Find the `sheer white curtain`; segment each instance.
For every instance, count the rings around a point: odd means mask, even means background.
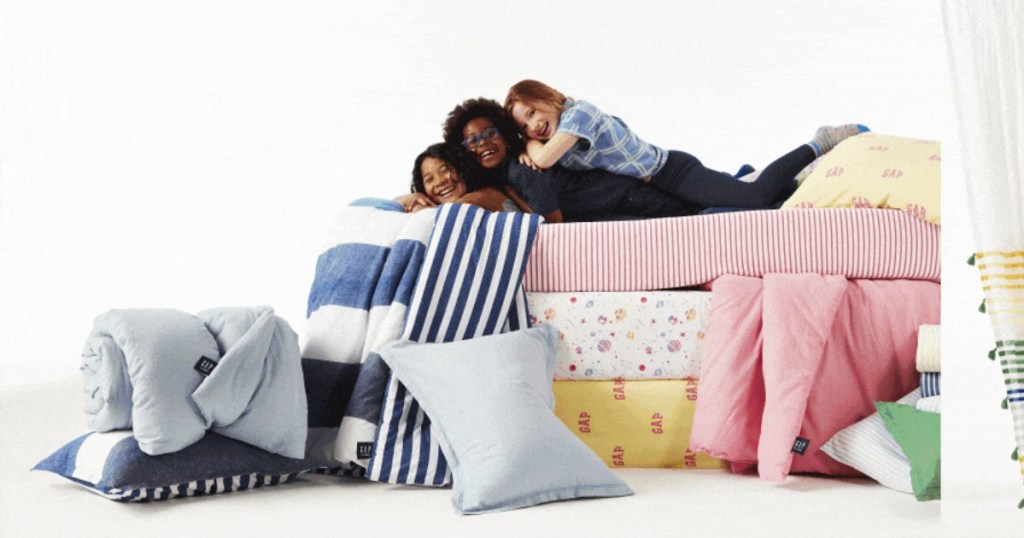
[[[1024,1],[996,0],[943,0],[943,11],[957,113],[968,200],[976,244],[976,263],[980,273],[989,317],[996,337],[996,355],[1005,377],[1009,408],[1013,416],[1018,455],[1024,456],[1024,66]],[[1024,458],[1019,459],[1024,475]]]

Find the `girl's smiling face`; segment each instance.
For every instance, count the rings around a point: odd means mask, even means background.
[[[501,133],[490,119],[483,117],[479,117],[467,122],[462,131],[464,144],[477,160],[482,167],[488,169],[494,169],[504,160],[507,154],[507,144]]]
[[[560,115],[556,109],[544,102],[534,101],[516,101],[512,107],[511,114],[517,126],[521,129],[527,138],[543,141],[548,141],[558,128]]]
[[[454,167],[442,160],[434,157],[426,157],[422,162],[420,168],[423,182],[424,192],[431,200],[438,204],[453,202],[467,193],[467,187]]]

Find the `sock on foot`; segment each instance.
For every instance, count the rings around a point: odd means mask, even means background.
[[[831,150],[842,141],[849,137],[871,130],[867,127],[860,124],[846,124],[837,126],[822,126],[817,130],[813,139],[808,144],[815,152],[816,156],[820,157]]]

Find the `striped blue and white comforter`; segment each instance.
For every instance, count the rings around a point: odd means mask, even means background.
[[[318,394],[310,398],[308,444],[307,455],[330,467],[335,461],[335,443],[343,415],[348,413],[362,420],[346,420],[347,436],[371,443],[376,432],[375,413],[379,412],[380,398],[350,397],[360,376],[364,384],[380,375],[371,371],[379,362],[371,358],[364,367],[359,365],[382,345],[399,337],[418,273],[434,223],[436,210],[425,210],[411,214],[380,210],[369,207],[346,207],[335,216],[328,231],[325,247],[317,261],[315,274],[308,300],[307,325],[302,352],[307,394]],[[369,458],[357,459],[354,448],[350,453],[338,453],[340,461],[351,468],[353,463],[365,466]]]
[[[427,342],[449,342],[527,326],[526,302],[520,284],[540,218],[534,215],[490,212],[472,205],[454,204],[410,214],[349,207],[336,220],[330,233],[334,244],[320,256],[309,299],[308,328],[303,354],[305,363],[315,361],[324,365],[361,363],[361,368],[334,443],[334,458],[345,465],[367,468],[368,479],[395,483],[444,485],[450,476],[436,439],[430,435],[430,422],[399,381],[394,379],[376,351],[385,343],[399,339]]]

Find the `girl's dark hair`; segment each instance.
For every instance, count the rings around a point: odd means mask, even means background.
[[[476,162],[461,145],[445,143],[436,143],[429,146],[416,157],[412,173],[411,192],[425,193],[421,167],[424,160],[429,157],[437,158],[447,163],[455,169],[462,181],[466,184],[467,192],[472,192],[482,187],[481,177],[482,177],[481,169]]]
[[[482,117],[489,119],[497,128],[508,145],[509,156],[515,156],[522,152],[524,148],[518,132],[511,118],[502,106],[496,101],[482,97],[466,100],[449,112],[443,126],[443,139],[450,144],[460,145],[463,140],[463,130],[470,121]]]

